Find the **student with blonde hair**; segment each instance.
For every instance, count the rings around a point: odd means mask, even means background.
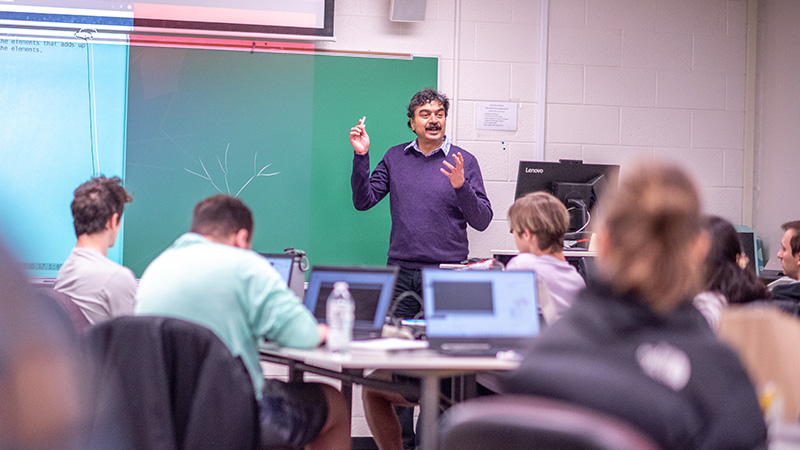
[[[508,216],[511,231],[520,254],[509,261],[506,270],[531,270],[537,273],[537,280],[547,287],[555,310],[555,319],[562,315],[571,306],[579,291],[585,287],[584,280],[574,267],[566,261],[563,251],[564,237],[569,227],[569,215],[565,206],[555,197],[548,193],[539,191],[527,194],[517,199],[509,209]]]
[[[646,433],[663,448],[732,449],[766,448],[766,428],[753,386],[735,353],[717,339],[691,301],[703,284],[703,265],[709,245],[709,238],[701,229],[701,205],[696,187],[684,171],[674,165],[649,163],[632,168],[611,197],[603,199],[604,211],[598,231],[598,278],[580,293],[573,307],[558,321],[543,331],[528,351],[519,369],[503,380],[503,392],[537,395],[570,402],[620,418]]]

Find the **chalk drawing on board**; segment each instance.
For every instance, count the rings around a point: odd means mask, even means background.
[[[271,163],[266,165],[257,171],[257,152],[254,153],[253,174],[241,187],[235,194],[232,194],[228,177],[229,173],[228,166],[228,154],[230,147],[230,143],[227,144],[224,156],[224,164],[218,154],[216,158],[222,172],[222,176],[225,183],[226,192],[221,189],[216,183],[203,163],[202,158],[198,158],[201,167],[203,171],[204,175],[191,170],[189,168],[185,168],[186,171],[210,182],[213,187],[220,193],[231,195],[238,197],[245,188],[257,177],[268,177],[277,175],[281,172],[264,173],[265,170],[271,166]]]

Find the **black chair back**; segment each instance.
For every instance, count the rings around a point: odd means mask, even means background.
[[[260,445],[258,410],[252,383],[243,362],[232,355],[223,342],[211,331],[199,325],[178,319],[162,317],[120,317],[90,327],[84,337],[88,353],[96,361],[93,397],[98,424],[94,431],[100,435],[110,432],[121,433],[135,450],[257,449]],[[114,423],[123,420],[124,428]]]
[[[455,405],[444,414],[440,428],[440,441],[439,450],[522,450],[545,449],[576,450],[655,450],[659,447],[647,436],[620,420],[585,408],[559,401],[531,396],[513,395],[498,395],[474,399]]]

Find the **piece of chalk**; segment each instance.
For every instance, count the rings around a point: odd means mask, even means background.
[[[361,120],[361,124],[363,125],[365,124],[366,116],[363,116]]]

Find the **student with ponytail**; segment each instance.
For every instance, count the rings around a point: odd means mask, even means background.
[[[533,343],[519,369],[503,379],[503,392],[528,394],[554,398],[594,409],[624,420],[646,433],[664,449],[745,449],[766,448],[766,428],[753,386],[735,353],[717,339],[690,300],[704,285],[704,262],[709,246],[709,238],[702,228],[700,199],[695,185],[683,170],[670,164],[647,163],[631,169],[610,197],[602,199],[604,209],[600,227],[597,231],[599,277],[581,293],[572,308]]]

